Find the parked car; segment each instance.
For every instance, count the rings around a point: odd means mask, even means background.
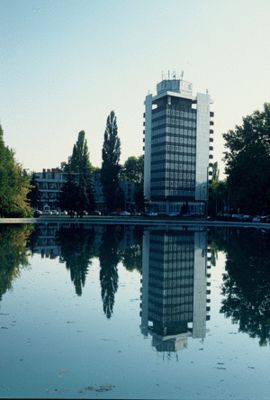
[[[121,211],[119,215],[124,216],[130,216],[131,215],[130,212],[126,211],[122,211],[122,213]]]
[[[59,211],[55,210],[51,210],[50,213],[50,215],[59,215]]]
[[[52,211],[50,210],[44,210],[43,213],[43,215],[52,215]]]
[[[93,213],[93,215],[100,215],[98,216],[102,215],[101,211],[97,210],[94,210]]]
[[[34,215],[35,218],[38,218],[39,217],[43,214],[42,211],[38,210],[35,210],[33,215]]]
[[[77,212],[72,210],[69,210],[68,213],[69,216],[72,217],[76,217],[77,216]]]
[[[179,213],[175,212],[171,212],[166,215],[170,217],[175,217],[179,216]]]
[[[77,216],[79,216],[81,218],[85,216],[88,216],[88,212],[85,210],[81,210],[83,211],[79,211],[77,214]]]
[[[247,222],[252,220],[252,217],[250,215],[246,215],[246,214],[242,216],[242,220]]]
[[[257,215],[258,216],[253,217],[252,222],[261,222],[261,217]]]
[[[68,212],[64,210],[65,211],[62,211],[58,214],[66,216],[68,215]]]
[[[131,214],[133,215],[136,216],[140,216],[143,214],[141,212],[135,211]]]
[[[242,220],[243,215],[242,214],[238,214],[234,213],[236,214],[232,214],[232,217],[231,215],[232,219],[236,220],[240,221],[238,220]]]
[[[152,212],[147,212],[146,215],[149,216],[158,216],[158,213],[156,212],[150,211]]]

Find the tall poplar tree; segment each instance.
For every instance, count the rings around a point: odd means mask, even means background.
[[[89,158],[89,154],[87,142],[84,131],[79,131],[78,138],[73,148],[73,152],[64,169],[67,178],[60,195],[60,208],[72,210],[80,212],[84,210],[91,211],[95,208],[95,203],[92,179],[92,167]]]
[[[13,150],[9,149],[4,143],[2,127],[0,125],[0,216],[5,217],[25,217],[31,215],[31,207],[30,207],[27,199],[27,195],[30,189],[30,179],[20,164],[16,162]]]
[[[117,208],[122,208],[123,204],[123,193],[120,188],[119,184],[120,166],[119,162],[120,158],[120,140],[118,136],[118,130],[116,116],[112,110],[107,118],[106,128],[104,135],[104,140],[102,154],[101,181],[106,204],[109,211],[115,210]]]

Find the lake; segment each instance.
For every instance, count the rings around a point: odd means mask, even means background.
[[[160,227],[106,226],[55,224],[41,223],[35,227],[30,225],[12,226],[0,225],[0,398],[116,398],[141,399],[268,399],[270,387],[269,372],[270,346],[270,233],[259,229],[183,227],[171,230]]]

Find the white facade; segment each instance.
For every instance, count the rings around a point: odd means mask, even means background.
[[[195,200],[200,201],[206,201],[208,196],[208,176],[209,154],[209,143],[210,121],[210,96],[207,94],[197,94],[197,123],[196,128],[197,132],[196,139],[196,179]]]
[[[145,100],[144,145],[145,158],[144,173],[144,195],[148,203],[149,207],[160,213],[176,212],[180,213],[184,206],[188,209],[190,214],[204,214],[206,203],[208,199],[208,180],[209,152],[210,117],[210,106],[211,100],[208,94],[199,94],[192,96],[192,84],[181,79],[165,79],[157,84],[157,92],[156,96],[147,95]]]
[[[145,152],[144,161],[144,196],[148,199],[150,199],[150,184],[151,174],[150,176],[151,170],[151,140],[152,118],[151,119],[152,112],[152,95],[148,95],[145,100],[145,127],[144,148]]]
[[[52,210],[58,208],[59,199],[59,195],[64,182],[65,182],[65,175],[62,169],[58,168],[54,168],[52,169],[45,169],[41,172],[35,172],[34,175],[36,184],[39,192],[38,209],[43,211],[46,210]]]

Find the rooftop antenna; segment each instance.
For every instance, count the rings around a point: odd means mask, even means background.
[[[161,73],[162,80],[164,80],[164,72],[162,70]]]
[[[208,89],[206,89],[206,94],[208,94]]]
[[[184,70],[182,70],[181,73],[181,79],[183,79],[184,74]]]
[[[173,71],[173,79],[176,79],[176,73],[177,72]]]
[[[168,70],[168,79],[170,79],[170,70]]]

